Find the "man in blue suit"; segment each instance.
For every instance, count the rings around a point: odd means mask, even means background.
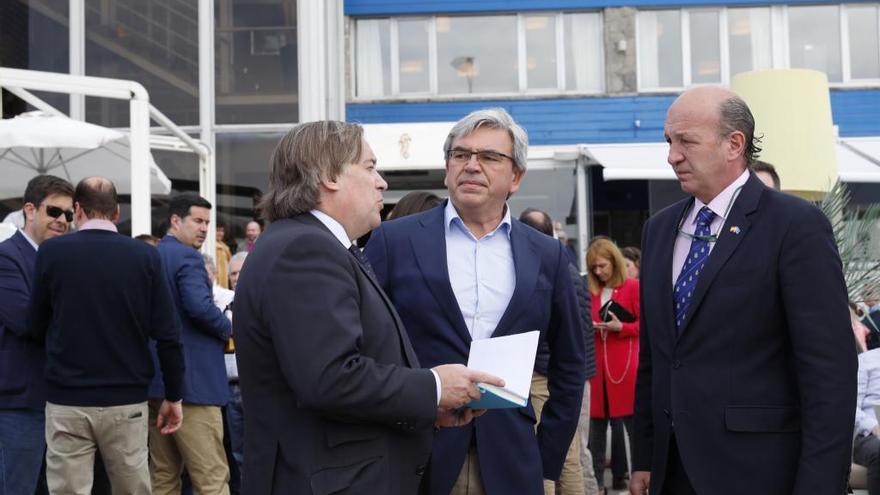
[[[704,86],[684,92],[668,110],[664,129],[669,147],[668,159],[684,191],[692,196],[654,215],[644,227],[641,281],[641,340],[632,443],[632,494],[691,494],[736,495],[749,493],[838,495],[845,493],[851,454],[857,361],[847,306],[847,292],[830,223],[817,207],[801,199],[766,187],[748,168],[760,149],[754,135],[755,121],[745,101],[725,88]]]
[[[182,340],[186,365],[183,395],[183,410],[186,421],[178,432],[170,436],[164,436],[153,426],[150,430],[150,451],[152,466],[153,494],[180,494],[180,475],[185,466],[196,493],[228,494],[229,470],[223,445],[223,427],[221,409],[228,401],[229,395],[223,348],[231,333],[231,323],[214,304],[211,286],[203,259],[198,251],[207,236],[211,205],[208,201],[193,193],[185,193],[172,198],[169,207],[169,230],[158,246],[177,312],[182,324]],[[163,398],[162,385],[160,380],[151,387],[151,398]],[[151,417],[155,417],[158,404],[155,400],[151,404]]]
[[[46,404],[45,355],[42,344],[25,337],[27,311],[31,296],[34,269],[38,246],[45,240],[66,233],[73,218],[73,186],[65,180],[49,175],[34,177],[26,186],[23,210],[25,225],[10,238],[0,244],[0,481],[0,495],[33,494],[37,484],[45,448],[44,433],[44,409]]]
[[[521,409],[491,410],[466,427],[439,431],[435,435],[428,483],[431,494],[543,494],[543,479],[557,480],[577,425],[585,379],[584,350],[575,295],[563,245],[512,218],[505,200],[518,189],[526,169],[527,134],[502,108],[473,112],[452,127],[444,147],[449,200],[429,211],[385,223],[372,233],[366,252],[383,287],[399,311],[421,365],[428,368],[443,363],[467,363],[471,341],[537,330],[549,347],[548,382],[550,397],[544,408],[537,436],[534,428],[535,414],[531,404]]]

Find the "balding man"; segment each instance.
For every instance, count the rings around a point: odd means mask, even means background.
[[[37,256],[27,335],[45,341],[48,400],[46,404],[47,478],[50,493],[89,494],[92,487],[92,464],[99,448],[114,493],[151,494],[147,442],[147,390],[155,370],[147,342],[154,338],[166,386],[164,400],[159,410],[157,427],[166,435],[176,432],[182,423],[181,401],[184,364],[179,334],[180,329],[158,252],[152,246],[117,233],[115,224],[120,216],[115,186],[106,178],[92,177],[79,182],[73,196],[78,233],[44,241]]]
[[[692,196],[656,214],[644,227],[641,284],[641,341],[635,405],[632,494],[655,494],[844,494],[850,462],[857,363],[848,314],[846,288],[830,224],[820,210],[806,201],[765,187],[748,168],[760,150],[754,135],[754,119],[746,103],[734,93],[720,87],[699,87],[685,92],[669,107],[664,129],[669,148],[668,160],[685,192]]]

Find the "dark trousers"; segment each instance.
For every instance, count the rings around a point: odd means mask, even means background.
[[[696,492],[691,483],[684,467],[677,447],[677,443],[674,434],[670,439],[665,477],[663,485],[658,495],[696,495]]]
[[[593,459],[594,469],[599,486],[603,487],[603,475],[605,467],[606,440],[609,418],[593,418],[590,424],[590,432],[589,449]],[[632,415],[620,418],[614,418],[610,420],[612,424],[612,454],[616,450],[620,455],[612,455],[611,469],[614,479],[623,479],[628,470],[628,466],[626,458],[625,440],[621,434],[619,440],[621,444],[615,447],[615,438],[613,432],[613,422],[622,422],[621,430],[625,426],[627,434],[631,434],[632,428]]]
[[[867,487],[869,495],[880,495],[880,439],[874,435],[858,436],[854,441],[853,458],[855,463],[867,467]]]

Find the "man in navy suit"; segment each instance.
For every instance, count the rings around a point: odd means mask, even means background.
[[[385,223],[372,234],[366,252],[385,291],[397,307],[422,367],[448,362],[466,363],[472,340],[539,330],[549,350],[547,373],[550,399],[546,403],[536,435],[533,405],[518,409],[491,410],[465,428],[442,430],[435,435],[430,474],[431,494],[543,494],[543,479],[557,480],[578,422],[585,377],[584,350],[577,305],[568,267],[569,259],[562,244],[511,218],[506,199],[518,189],[526,169],[527,134],[502,108],[473,112],[452,127],[444,146],[449,200],[429,211]]]
[[[669,107],[664,128],[669,148],[668,160],[685,192],[692,195],[653,216],[644,227],[641,281],[641,343],[636,392],[632,459],[634,470],[630,487],[632,495],[653,494],[845,494],[851,453],[857,362],[847,307],[847,292],[830,224],[818,208],[802,199],[767,188],[748,168],[760,149],[754,135],[754,119],[743,99],[721,87],[700,87],[686,91]]]
[[[161,435],[155,425],[150,428],[150,452],[152,465],[153,494],[180,494],[180,476],[182,469],[186,467],[196,493],[228,494],[229,469],[223,445],[223,426],[221,408],[228,402],[229,394],[223,349],[231,333],[231,322],[214,303],[212,289],[203,259],[198,251],[207,236],[211,205],[208,201],[193,193],[184,193],[172,198],[169,205],[169,232],[160,242],[158,248],[172,292],[175,307],[182,324],[182,340],[186,365],[183,394],[183,412],[187,420],[178,432],[170,436]],[[151,389],[151,398],[156,399],[164,397],[161,380],[156,380]],[[152,401],[150,407],[151,417],[156,417],[158,402]]]
[[[0,244],[0,481],[0,495],[33,494],[37,484],[45,448],[44,433],[44,411],[46,400],[46,385],[44,376],[45,356],[42,344],[24,337],[28,306],[31,296],[33,273],[38,247],[43,241],[66,233],[73,218],[73,186],[65,180],[49,175],[34,177],[27,185],[23,200],[24,228]]]

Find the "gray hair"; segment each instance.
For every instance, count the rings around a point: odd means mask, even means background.
[[[504,108],[491,108],[474,111],[456,123],[450,131],[444,144],[444,155],[451,148],[453,141],[457,138],[469,135],[480,127],[504,130],[508,132],[513,142],[513,166],[525,173],[527,166],[528,136],[525,130],[518,124],[514,120]]]
[[[248,254],[248,252],[246,251],[240,251],[233,255],[230,259],[230,263],[234,261],[244,261]]]
[[[321,181],[334,179],[342,173],[344,165],[360,161],[362,151],[363,129],[360,125],[336,121],[318,121],[297,125],[283,137],[276,147],[272,155],[268,190],[261,200],[258,206],[264,219],[270,222],[310,211],[318,205]]]
[[[762,149],[760,145],[762,138],[754,135],[755,125],[755,120],[748,106],[744,100],[738,96],[734,95],[720,103],[719,116],[719,129],[721,137],[723,138],[736,131],[742,132],[745,137],[745,149],[743,154],[747,166],[752,166],[758,158]]]

